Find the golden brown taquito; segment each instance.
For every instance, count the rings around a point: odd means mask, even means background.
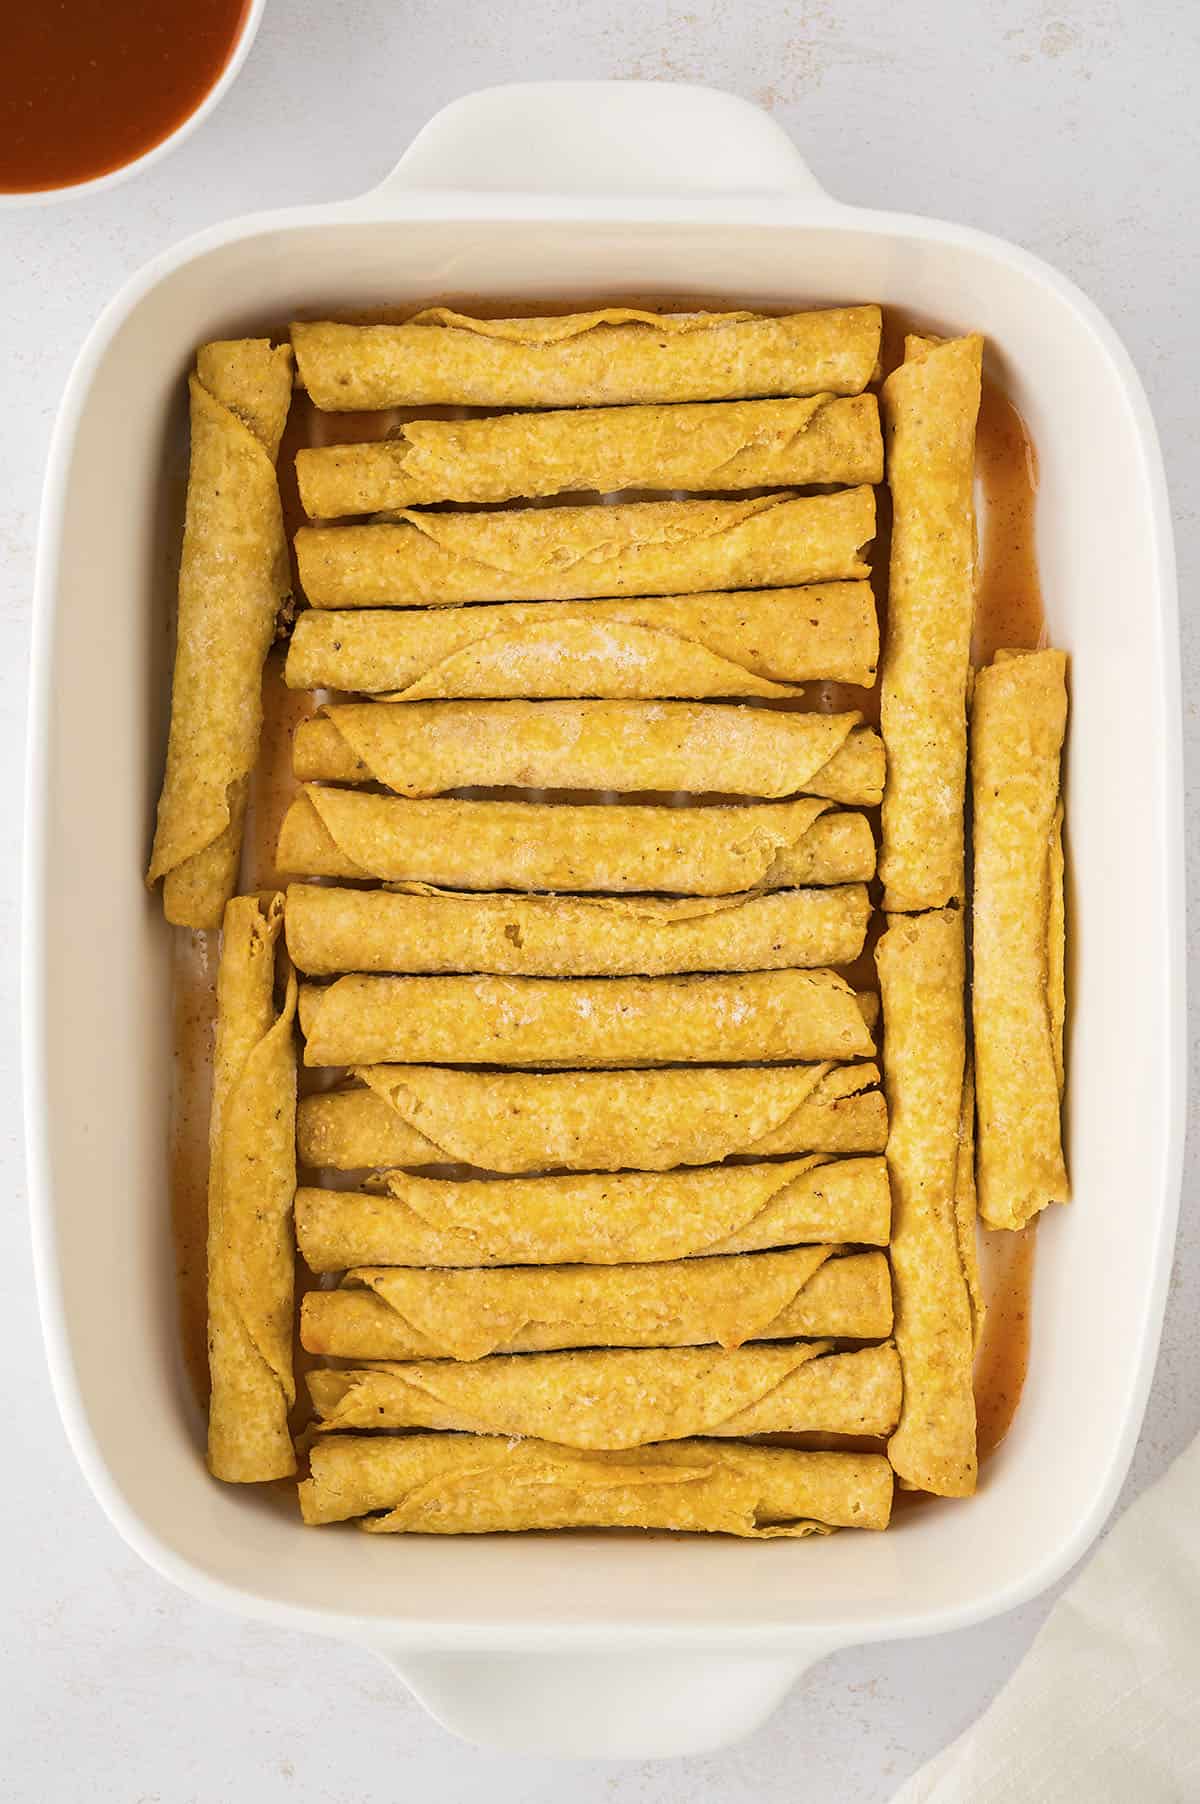
[[[860,393],[876,372],[881,334],[881,312],[875,305],[766,317],[748,312],[657,313],[622,306],[552,318],[483,320],[441,306],[422,310],[400,325],[355,326],[323,321],[292,324],[291,333],[301,380],[318,408],[347,411],[444,403],[497,407],[572,407],[590,404],[708,401],[757,396]]]
[[[824,484],[852,485],[882,481],[883,455],[877,400],[869,393],[841,399],[827,395],[695,405],[660,405],[522,413],[473,419],[408,421],[383,440],[300,449],[295,463],[302,504],[310,518],[326,520],[440,502],[491,503],[576,492],[614,493],[627,489],[706,492]]]
[[[287,891],[286,926],[289,953],[300,970],[319,977],[346,972],[485,973],[555,977],[653,975],[836,965],[852,961],[862,949],[871,906],[865,884],[759,892],[724,898],[691,898],[486,895],[426,890],[414,894],[294,883]]]
[[[460,603],[667,595],[860,579],[870,574],[862,553],[876,532],[874,490],[864,486],[805,498],[784,490],[754,497],[453,512],[404,510],[392,520],[372,524],[301,528],[294,539],[301,584],[311,605],[328,608],[441,606]]]
[[[575,1171],[668,1171],[677,1165],[706,1165],[729,1157],[883,1151],[888,1123],[876,1065],[826,1063],[800,1066],[697,1067],[655,1070],[478,1073],[441,1067],[379,1066],[358,1069],[362,1087],[307,1096],[298,1108],[298,1147],[303,1164],[346,1170],[457,1163],[512,1174],[561,1169]]]
[[[294,1252],[292,1210],[295,1182],[296,1057],[293,1030],[297,986],[290,976],[282,1009],[274,1001],[276,947],[283,924],[283,897],[275,894],[264,904],[255,897],[236,897],[226,906],[220,966],[211,1123],[208,1210],[208,1342],[211,1379],[207,1460],[214,1476],[235,1483],[283,1477],[296,1469],[287,1416],[295,1395],[292,1365],[292,1315]]]
[[[340,704],[298,724],[293,743],[294,772],[299,779],[346,783],[375,781],[406,797],[421,798],[474,787],[643,792],[719,793],[774,799],[805,793],[860,807],[878,804],[884,784],[884,757],[881,739],[856,713],[789,713],[752,706],[680,701],[510,700]]]
[[[190,377],[191,455],[179,579],[177,634],[166,767],[147,882],[164,879],[163,906],[169,922],[198,929],[216,929],[236,886],[249,776],[257,756],[261,724],[262,667],[291,581],[274,464],[291,396],[291,351],[258,339],[216,342],[199,348],[196,372]]]
[[[290,873],[486,891],[650,892],[709,897],[749,891],[866,881],[875,873],[875,844],[867,817],[810,797],[779,803],[687,808],[640,804],[579,805],[455,799],[412,800],[312,784],[289,806],[277,847],[277,868]]]
[[[975,1405],[972,1384],[974,1345],[972,1295],[974,1219],[969,1214],[969,1191],[960,1178],[960,1162],[970,1154],[962,1139],[965,1056],[965,962],[963,916],[957,909],[892,918],[876,950],[885,1024],[884,1078],[890,1121],[887,1155],[893,1196],[892,1259],[896,1315],[895,1337],[904,1377],[904,1401],[899,1425],[888,1446],[889,1458],[904,1485],[949,1496],[969,1495],[975,1488],[977,1469]]]
[[[803,1537],[845,1527],[881,1530],[889,1524],[893,1479],[888,1462],[879,1455],[809,1452],[697,1439],[618,1453],[584,1453],[532,1440],[440,1434],[416,1434],[397,1437],[334,1435],[320,1439],[311,1451],[311,1476],[298,1487],[304,1522],[315,1525],[360,1517],[367,1532],[483,1533],[537,1529],[626,1528],[726,1533],[746,1538]]]
[[[977,1079],[979,1208],[989,1227],[1021,1228],[1048,1204],[1070,1196],[1061,1127],[1062,1039],[1065,997],[1063,881],[1059,768],[1067,716],[1066,655],[1049,650],[1019,655],[999,654],[996,663],[977,674],[972,714],[972,776],[974,801],[973,1004]]]
[[[893,503],[886,648],[881,671],[881,725],[889,770],[883,803],[880,872],[888,912],[939,908],[963,895],[963,827],[966,769],[966,706],[975,586],[974,451],[981,387],[982,337],[975,335],[943,342],[909,336],[904,363],[887,378],[883,388],[888,477]]]
[[[890,1195],[885,1161],[877,1155],[839,1158],[812,1155],[783,1161],[646,1172],[588,1173],[466,1180],[423,1178],[404,1171],[385,1171],[378,1189],[359,1192],[303,1187],[296,1194],[296,1229],[299,1247],[311,1269],[321,1273],[363,1266],[486,1267],[683,1260],[811,1243],[848,1242],[883,1247],[890,1233]]]
[[[622,1449],[703,1434],[737,1437],[775,1431],[883,1436],[894,1427],[900,1407],[900,1365],[890,1343],[838,1354],[830,1341],[756,1343],[735,1349],[687,1347],[498,1355],[475,1361],[434,1360],[378,1363],[349,1369],[313,1369],[306,1377],[321,1431],[415,1427],[528,1436],[582,1449]]]
[[[289,644],[285,678],[290,687],[390,695],[393,700],[592,697],[623,699],[734,697],[787,698],[807,679],[822,678],[868,687],[875,681],[879,637],[874,598],[867,582],[838,582],[791,588],[560,602],[505,603],[457,609],[304,610],[297,621]]]
[[[866,1019],[875,998],[858,996],[842,977],[829,970],[789,970],[726,975],[693,975],[664,978],[539,979],[478,976],[384,977],[348,974],[326,986],[302,985],[298,1009],[307,1064],[348,1066],[385,1063],[517,1065],[538,1068],[839,1059],[870,1056],[875,1046]]]
[[[369,1267],[350,1270],[338,1290],[311,1290],[302,1301],[301,1342],[309,1352],[348,1360],[477,1359],[487,1355],[591,1347],[666,1347],[819,1337],[870,1340],[885,1338],[892,1330],[891,1279],[883,1253],[846,1254],[839,1246],[815,1246],[778,1251],[622,1266],[558,1265],[469,1270]]]

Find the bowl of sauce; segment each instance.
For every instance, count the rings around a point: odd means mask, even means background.
[[[158,160],[213,110],[237,76],[257,31],[266,0],[68,0],[13,8],[6,18],[4,55],[0,59],[0,207],[64,198],[105,188]]]

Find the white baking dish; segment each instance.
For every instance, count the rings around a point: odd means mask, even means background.
[[[87,1477],[119,1531],[158,1569],[209,1602],[376,1647],[439,1717],[470,1737],[525,1750],[654,1754],[714,1747],[755,1725],[813,1659],[845,1644],[948,1630],[1012,1607],[1048,1584],[1085,1550],[1113,1502],[1137,1434],[1156,1352],[1179,1190],[1185,1076],[1180,714],[1173,556],[1161,459],[1142,388],[1114,332],[1070,284],[1020,249],[954,226],[842,207],[823,194],[770,119],[732,96],[677,86],[567,84],[496,89],[456,103],[431,122],[384,185],[353,203],[249,218],[195,237],[136,276],[100,318],[72,373],[53,440],[39,550],[32,683],[26,893],[27,1114],[34,1222],[45,1331],[60,1407]],[[1052,636],[1074,659],[1069,801],[1073,935],[1070,1146],[1076,1201],[1041,1224],[1031,1374],[1020,1415],[972,1503],[929,1504],[884,1536],[844,1534],[811,1544],[587,1537],[386,1538],[304,1529],[272,1500],[210,1482],[177,1348],[167,1194],[168,932],[141,882],[161,761],[170,583],[163,566],[183,442],[182,378],[196,343],[320,309],[415,302],[445,292],[533,301],[627,293],[705,295],[770,306],[876,299],[988,335],[990,365],[1028,420],[1040,455],[1039,552]]]

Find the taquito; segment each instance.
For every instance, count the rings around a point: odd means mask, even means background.
[[[895,1337],[904,1377],[904,1401],[899,1426],[889,1442],[888,1454],[903,1485],[948,1496],[973,1493],[977,1476],[976,1421],[972,1379],[974,1347],[972,1294],[974,1221],[959,1166],[970,1155],[961,1134],[965,1072],[964,937],[962,912],[948,910],[909,917],[893,917],[876,950],[885,1022],[884,1078],[890,1121],[887,1155],[893,1196],[892,1260],[896,1316]]]
[[[732,1156],[883,1152],[887,1134],[886,1110],[876,1065],[817,1065],[534,1073],[458,1071],[439,1067],[385,1066],[358,1068],[363,1087],[307,1096],[298,1107],[298,1148],[303,1164],[345,1170],[462,1163],[497,1172],[519,1174],[545,1170],[665,1172],[678,1165],[707,1165]]]
[[[616,403],[667,403],[763,396],[860,393],[876,372],[881,334],[881,312],[875,305],[767,317],[745,312],[671,314],[619,307],[555,318],[482,320],[442,307],[425,308],[400,325],[353,326],[331,322],[294,323],[291,332],[301,381],[318,408],[345,411],[437,404],[543,408]]]
[[[484,895],[438,891],[407,894],[294,883],[287,891],[286,928],[289,953],[300,970],[319,977],[346,972],[483,973],[553,977],[663,975],[687,972],[729,972],[844,964],[861,953],[871,906],[865,884],[746,893],[726,898],[689,898]]]
[[[887,639],[881,674],[881,727],[889,761],[883,802],[880,870],[888,912],[937,908],[962,897],[966,758],[966,706],[975,588],[974,450],[981,391],[982,337],[973,335],[945,342],[908,336],[905,362],[888,377],[883,388],[888,477],[893,503]]]
[[[178,611],[170,729],[148,884],[164,879],[163,906],[168,921],[195,929],[216,929],[236,886],[249,777],[257,756],[262,717],[262,668],[291,582],[274,464],[291,397],[291,351],[258,339],[210,343],[199,348],[196,372],[189,378],[191,447],[184,532],[178,583]]]
[[[859,579],[870,573],[860,553],[875,535],[874,489],[864,486],[801,499],[788,491],[732,500],[705,499],[459,512],[403,511],[391,521],[362,525],[301,528],[294,538],[301,583],[312,606],[334,608],[449,605],[463,602],[573,599],[624,595],[651,596]]]
[[[786,971],[659,978],[548,979],[475,976],[381,977],[349,974],[324,987],[306,984],[300,988],[299,1015],[308,1065],[427,1064],[486,1064],[563,1067],[840,1059],[871,1055],[874,1045],[860,998],[834,971]]]
[[[1059,769],[1067,716],[1066,655],[1056,650],[1016,655],[997,654],[997,662],[977,674],[972,712],[972,776],[974,807],[973,1009],[977,1079],[979,1209],[989,1227],[1020,1228],[1050,1202],[1068,1200],[1069,1187],[1062,1142],[1063,1028],[1065,998],[1063,877]]]
[[[699,1440],[643,1448],[627,1453],[584,1453],[530,1440],[416,1433],[400,1437],[328,1436],[312,1446],[310,1477],[298,1486],[304,1522],[315,1525],[359,1517],[366,1532],[476,1533],[575,1528],[627,1528],[726,1533],[745,1538],[803,1537],[845,1527],[885,1530],[890,1516],[893,1480],[888,1462],[879,1455],[809,1452]]]
[[[783,1162],[649,1172],[589,1173],[458,1181],[417,1177],[401,1170],[384,1173],[381,1192],[302,1188],[296,1194],[297,1241],[309,1267],[318,1273],[361,1266],[481,1267],[676,1261],[812,1243],[844,1242],[885,1246],[890,1233],[890,1195],[885,1160],[869,1156],[834,1159],[811,1155]]]
[[[211,1379],[207,1460],[214,1477],[233,1482],[260,1481],[293,1473],[295,1458],[287,1418],[295,1393],[292,1365],[293,1236],[292,1208],[295,1185],[296,1058],[293,1031],[297,984],[290,975],[282,1010],[274,1002],[276,946],[283,923],[283,896],[274,894],[264,906],[256,897],[235,897],[226,907],[218,978],[208,1201],[208,1342]]]
[[[882,741],[857,713],[789,713],[751,706],[700,702],[512,701],[372,702],[332,705],[297,726],[293,744],[294,770],[298,779],[349,783],[375,781],[408,798],[423,798],[469,787],[721,793],[775,799],[805,793],[850,805],[877,805],[885,777]]]
[[[350,1270],[340,1290],[311,1290],[303,1300],[301,1342],[309,1352],[347,1360],[476,1359],[493,1354],[593,1347],[672,1347],[716,1343],[729,1349],[748,1342],[818,1336],[866,1340],[886,1338],[892,1327],[891,1281],[886,1257],[880,1251],[839,1257],[840,1247],[819,1246],[780,1251],[624,1266],[531,1266],[484,1270],[437,1270],[375,1267]]]
[[[894,1427],[900,1408],[900,1365],[890,1343],[837,1354],[828,1340],[777,1344],[757,1343],[731,1350],[690,1347],[497,1355],[471,1362],[447,1360],[384,1362],[343,1370],[314,1369],[306,1377],[321,1431],[414,1427],[526,1436],[587,1450],[618,1450],[702,1434],[737,1437],[776,1431],[884,1436]]]
[[[711,897],[756,890],[864,882],[875,873],[875,846],[868,819],[858,812],[834,812],[828,802],[806,798],[784,803],[685,808],[651,805],[565,805],[521,801],[411,800],[312,784],[292,803],[283,821],[277,849],[278,869],[300,875],[424,884],[459,890],[644,892]]]
[[[285,670],[289,687],[390,695],[396,701],[480,698],[593,696],[620,699],[735,697],[783,698],[797,694],[801,682],[818,677],[868,687],[875,679],[879,640],[874,598],[867,582],[840,582],[792,588],[574,602],[509,603],[454,609],[305,610],[293,629]]]
[[[640,490],[736,491],[749,488],[873,484],[883,480],[883,454],[877,399],[867,394],[841,399],[825,394],[802,399],[757,400],[710,405],[640,406],[527,413],[466,420],[412,420],[383,440],[299,450],[295,463],[302,505],[312,519],[329,519],[441,502],[494,503],[574,492]]]

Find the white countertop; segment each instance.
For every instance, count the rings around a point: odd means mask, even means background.
[[[1200,647],[1192,604],[1200,566],[1200,239],[1195,221],[1200,33],[1193,0],[991,0],[988,6],[856,0],[644,0],[635,8],[593,0],[270,0],[260,38],[233,93],[185,145],[150,174],[95,199],[1,215],[0,655],[10,679],[0,695],[0,752],[9,775],[0,797],[0,1074],[8,1104],[0,1129],[6,1195],[0,1282],[9,1401],[0,1514],[5,1630],[0,1642],[0,1796],[49,1804],[227,1804],[390,1804],[403,1797],[468,1804],[883,1804],[903,1777],[968,1723],[1009,1674],[1044,1617],[1048,1599],[953,1637],[846,1652],[817,1667],[762,1733],[735,1749],[687,1762],[576,1765],[500,1758],[454,1743],[367,1653],[230,1619],[195,1604],[144,1567],[108,1527],[73,1464],[49,1392],[32,1292],[20,1146],[16,945],[23,709],[32,549],[46,440],[71,357],[99,309],[132,270],[183,235],[247,210],[349,196],[375,183],[437,106],[472,88],[513,79],[627,77],[698,81],[731,88],[770,108],[838,198],[966,221],[1028,246],[1076,279],[1117,325],[1147,384],[1162,436],[1178,522],[1188,776],[1200,774]],[[1193,1148],[1160,1363],[1126,1501],[1200,1429],[1200,1267]]]

